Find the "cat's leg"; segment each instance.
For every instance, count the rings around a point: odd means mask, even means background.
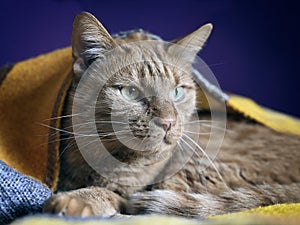
[[[44,212],[56,214],[63,216],[67,215],[78,216],[86,216],[97,215],[105,217],[117,216],[122,212],[125,207],[127,200],[126,200],[117,194],[107,189],[98,187],[87,187],[89,188],[84,188],[66,192],[62,192],[54,195],[45,203],[44,208]]]
[[[240,188],[224,192],[218,195],[208,193],[196,194],[180,192],[176,192],[168,190],[157,190],[146,192],[141,192],[133,194],[129,200],[127,208],[127,213],[132,214],[147,214],[151,213],[173,215],[196,218],[202,218],[208,216],[240,211],[261,206],[287,202],[300,202],[300,183],[295,184],[285,185],[261,185],[249,188]]]

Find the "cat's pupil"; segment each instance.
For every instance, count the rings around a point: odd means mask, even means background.
[[[175,96],[179,95],[178,94],[178,89],[176,87],[175,92]]]
[[[129,95],[134,95],[134,94],[136,91],[137,90],[133,87],[130,87],[128,93],[129,91]]]
[[[183,87],[178,87],[174,89],[173,92],[173,100],[176,101],[181,101],[184,97],[184,91]]]

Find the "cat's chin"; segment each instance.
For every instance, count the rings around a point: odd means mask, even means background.
[[[176,140],[172,137],[165,136],[163,139],[163,142],[164,144],[170,146],[168,145],[172,145],[176,143],[178,141]]]
[[[152,141],[151,145],[149,145],[144,149],[144,153],[149,154],[155,154],[165,152],[172,151],[177,144],[178,140],[178,138],[176,138],[173,136],[167,136],[165,135],[155,141],[152,140]]]
[[[173,136],[164,136],[161,141],[159,145],[158,146],[162,151],[165,150],[169,151],[174,148],[177,144],[178,140],[179,139]]]

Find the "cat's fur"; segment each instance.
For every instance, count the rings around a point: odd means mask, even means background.
[[[133,68],[128,67],[123,75],[119,74],[116,79],[109,80],[104,89],[100,94],[96,115],[99,121],[111,120],[107,111],[110,107],[110,101],[119,101],[120,112],[128,113],[135,113],[134,126],[130,128],[134,134],[143,138],[151,131],[151,135],[162,138],[149,140],[147,154],[128,149],[117,141],[106,142],[106,146],[110,151],[112,155],[121,161],[132,165],[132,174],[116,169],[115,174],[119,179],[127,181],[127,185],[109,180],[101,176],[86,163],[77,147],[72,134],[72,120],[68,117],[63,120],[62,128],[71,132],[64,134],[68,140],[62,140],[61,159],[61,168],[58,188],[58,192],[45,204],[44,211],[66,215],[73,215],[86,216],[90,215],[113,216],[124,214],[135,214],[152,213],[201,218],[202,217],[247,209],[255,207],[285,202],[300,202],[300,137],[279,133],[252,121],[234,116],[228,117],[226,134],[219,153],[214,162],[216,168],[209,166],[209,162],[201,160],[202,153],[196,148],[196,152],[186,165],[173,176],[169,178],[153,184],[152,182],[161,172],[165,168],[165,164],[158,163],[151,171],[145,171],[142,167],[158,159],[170,157],[179,139],[183,136],[185,123],[195,107],[196,101],[195,87],[190,74],[181,75],[176,71],[159,64],[152,63],[134,69],[141,72],[134,77],[130,72]],[[98,58],[104,57],[104,52],[126,42],[159,39],[154,35],[139,31],[132,32],[124,36],[120,35],[113,39],[101,24],[91,14],[83,13],[75,18],[72,36],[74,81],[66,103],[66,114],[71,114],[73,97],[77,85],[82,75],[91,62]],[[145,78],[150,80],[163,75],[172,88],[185,84],[187,99],[178,103],[162,100],[158,97],[154,99],[146,99],[143,106],[124,101],[119,90],[114,87],[123,76],[122,86],[126,85],[126,79],[130,81]],[[200,50],[210,33],[212,25],[206,25],[184,38],[175,42],[186,47],[194,46],[195,54]],[[161,56],[147,52],[141,48],[142,53],[158,61],[168,57],[161,48]],[[159,121],[151,128],[148,122],[156,116]],[[168,130],[168,136],[162,143],[161,140]],[[149,185],[137,185],[141,180]]]

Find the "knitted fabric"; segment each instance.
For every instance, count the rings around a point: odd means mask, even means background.
[[[44,203],[47,199],[51,197],[51,193],[50,189],[45,186],[40,182],[23,175],[10,167],[0,160],[0,219],[0,224],[5,224],[9,223],[15,219],[19,217],[40,212]]]

